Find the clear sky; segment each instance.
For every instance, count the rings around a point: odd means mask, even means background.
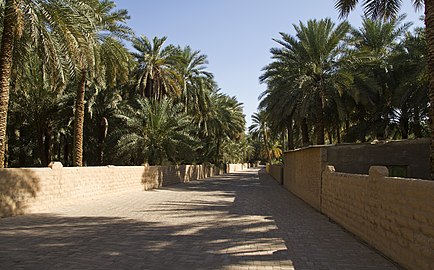
[[[251,122],[250,116],[257,110],[258,103],[258,97],[265,89],[265,85],[260,84],[258,78],[261,74],[261,69],[270,62],[270,56],[269,49],[278,45],[271,38],[279,38],[279,32],[294,33],[292,25],[300,21],[305,22],[310,19],[320,19],[328,17],[338,22],[338,13],[334,8],[334,0],[158,0],[154,1],[146,0],[115,0],[118,8],[128,9],[131,18],[128,24],[138,35],[142,34],[150,38],[168,36],[167,44],[182,45],[188,45],[208,56],[209,68],[223,92],[235,97],[244,104],[244,113],[249,126]],[[408,0],[404,0],[402,12],[407,14],[407,21],[411,21],[418,25],[423,25],[419,20],[422,13],[416,13]],[[360,26],[362,12],[360,7],[347,18],[353,26]]]

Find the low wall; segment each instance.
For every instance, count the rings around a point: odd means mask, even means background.
[[[5,217],[53,208],[66,201],[92,197],[110,193],[154,189],[162,186],[202,179],[222,173],[218,167],[199,165],[165,166],[136,166],[74,167],[63,167],[60,162],[51,163],[49,168],[22,168],[0,169],[0,217]]]
[[[423,138],[421,139],[399,141],[391,141],[386,143],[372,144],[368,143],[348,144],[343,144],[326,147],[327,151],[327,162],[335,167],[336,171],[357,174],[368,174],[369,166],[385,166],[389,168],[389,173],[394,176],[423,179],[431,179],[430,162],[430,138]]]
[[[322,147],[311,147],[309,148],[301,149],[288,152],[285,153],[284,160],[284,178],[283,183],[284,187],[305,201],[317,210],[320,210],[321,198],[321,174],[325,166],[326,150]]]
[[[282,185],[283,183],[283,166],[281,165],[267,165],[268,171],[268,172],[278,183]]]
[[[245,169],[249,168],[249,164],[247,163],[243,163],[245,164],[227,164],[226,171],[228,173],[233,173],[239,171],[245,170]]]
[[[321,208],[321,198],[322,172],[327,165],[334,165],[337,171],[342,172],[356,174],[367,174],[370,166],[387,166],[391,171],[390,175],[399,174],[404,174],[403,176],[411,178],[430,179],[430,163],[429,148],[430,139],[420,139],[400,141],[394,141],[372,145],[368,143],[360,144],[325,145],[317,146],[313,146],[286,152],[284,155],[284,178],[283,182],[286,189],[290,191],[319,211]]]
[[[388,177],[388,171],[387,167],[375,166],[371,167],[368,175],[360,175],[335,172],[334,166],[328,166],[322,176],[322,198],[321,211],[335,221],[389,257],[408,269],[434,269],[434,181],[429,181],[412,179]]]

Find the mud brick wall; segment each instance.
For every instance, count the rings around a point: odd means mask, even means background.
[[[173,184],[202,179],[221,174],[221,170],[214,166],[196,165],[168,166],[115,166],[93,167],[63,167],[61,163],[55,162],[48,168],[26,168],[0,169],[0,217],[4,217],[55,208],[61,203],[113,193],[152,189]],[[244,167],[240,165],[240,170]]]
[[[281,165],[269,165],[269,173],[279,184],[283,184],[283,166]]]
[[[422,270],[434,269],[434,181],[403,178],[388,177],[388,168],[380,166],[372,166],[369,171],[369,175],[360,175],[335,172],[334,166],[328,166],[323,173],[322,188],[322,198],[321,211],[333,220],[406,268]]]
[[[325,158],[326,150],[321,147],[311,147],[309,148],[286,152],[284,158],[284,182],[283,180],[284,187],[305,201],[317,210],[320,210],[321,198],[321,174],[325,166]]]

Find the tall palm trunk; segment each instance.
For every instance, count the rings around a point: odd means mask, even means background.
[[[401,131],[402,139],[408,139],[409,131],[409,121],[408,110],[406,105],[403,105],[401,111],[401,115],[399,121],[399,126]]]
[[[419,110],[416,106],[414,109],[414,122],[412,126],[413,126],[413,132],[416,138],[420,138],[423,137],[422,130],[422,126],[421,124],[422,122]]]
[[[217,143],[216,152],[215,162],[216,164],[220,164],[221,159],[220,158],[221,146],[221,142],[220,135],[218,135]]]
[[[307,120],[306,118],[303,118],[302,117],[300,126],[302,135],[302,145],[304,146],[308,146],[310,144],[309,139],[309,134]]]
[[[288,142],[288,150],[293,150],[294,148],[293,130],[293,124],[292,119],[290,119],[287,124],[287,128]]]
[[[70,162],[69,159],[70,153],[70,149],[68,141],[68,137],[67,135],[63,135],[64,139],[63,152],[63,162],[64,166],[69,166]]]
[[[52,160],[53,148],[52,133],[52,128],[49,124],[49,126],[45,128],[44,137],[44,157],[46,164],[44,164],[44,166],[48,166],[51,162]]]
[[[153,92],[153,81],[149,76],[147,79],[146,86],[144,90],[144,96],[142,93],[142,96],[147,98],[150,99],[154,93]]]
[[[104,161],[104,151],[105,141],[107,136],[108,128],[108,121],[106,117],[102,117],[100,124],[99,131],[100,129],[99,136],[99,145],[98,149],[99,153],[99,165],[103,165]]]
[[[73,166],[83,166],[82,162],[83,158],[83,135],[84,113],[84,99],[85,93],[86,75],[87,71],[84,67],[81,72],[81,79],[77,91],[75,108],[74,129],[73,157]]]
[[[317,140],[316,143],[318,145],[323,145],[325,142],[325,138],[324,133],[325,129],[324,120],[324,106],[325,94],[323,89],[320,89],[320,92],[318,96],[317,112],[316,119],[316,124],[315,128]]]
[[[5,164],[6,131],[7,125],[7,117],[9,97],[9,91],[11,74],[13,57],[14,42],[17,24],[17,15],[16,17],[17,4],[17,0],[6,0],[5,7],[3,25],[3,29],[0,54],[0,168],[4,168]]]
[[[271,156],[270,152],[270,148],[269,148],[267,132],[266,131],[264,127],[263,135],[264,139],[264,143],[267,155],[268,163],[271,164],[272,164]]]
[[[424,0],[425,8],[425,16],[426,36],[428,51],[428,63],[429,85],[430,110],[429,113],[430,117],[431,139],[431,175],[434,179],[434,0]]]

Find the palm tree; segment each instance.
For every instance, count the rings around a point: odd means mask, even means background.
[[[307,131],[307,125],[302,125],[310,115],[309,99],[303,98],[304,92],[297,84],[294,75],[298,74],[292,68],[298,65],[292,61],[296,57],[287,57],[288,55],[281,53],[280,49],[272,49],[273,57],[274,61],[262,69],[264,72],[260,77],[260,81],[267,84],[267,89],[260,96],[261,101],[258,109],[268,112],[268,120],[273,126],[283,130],[286,126],[288,141],[288,149],[294,149],[294,130],[293,128],[294,122],[303,130],[302,135],[302,145],[305,146],[309,144],[309,135]]]
[[[174,105],[167,97],[160,100],[137,99],[135,105],[126,107],[122,115],[118,115],[124,121],[125,127],[127,132],[120,135],[116,147],[118,157],[122,157],[122,159],[129,163],[138,164],[148,163],[151,165],[162,165],[166,159],[174,163],[191,162],[194,158],[194,154],[198,146],[197,140],[192,135],[191,119],[188,115],[184,113],[180,104]]]
[[[105,159],[104,152],[108,135],[111,119],[113,119],[115,115],[119,113],[122,99],[118,92],[112,88],[107,88],[99,91],[95,88],[91,88],[88,92],[91,96],[88,100],[86,108],[88,113],[86,118],[87,124],[85,127],[85,141],[87,145],[85,152],[86,161],[90,164],[100,165],[104,165]]]
[[[65,58],[70,64],[74,56],[85,40],[85,33],[92,30],[93,25],[89,20],[87,14],[91,11],[90,1],[75,0],[55,1],[44,1],[6,0],[4,3],[3,30],[1,38],[0,61],[0,168],[4,168],[4,162],[6,126],[9,97],[10,82],[14,58],[14,50],[15,46],[25,33],[32,33],[27,35],[33,37],[35,46],[40,48],[44,47],[46,57],[44,59],[47,66],[54,66],[59,67],[68,65]],[[52,69],[54,74],[62,73],[62,68]]]
[[[163,48],[164,43],[167,39],[167,37],[160,38],[156,37],[151,41],[143,35],[133,39],[132,43],[133,47],[137,52],[133,52],[132,54],[137,62],[137,66],[135,72],[137,79],[137,89],[143,97],[159,99],[165,96],[174,97],[180,96],[182,89],[181,90],[182,80],[176,69],[176,59],[175,55],[176,49],[174,46],[170,45]]]
[[[393,110],[393,106],[392,102],[398,82],[394,75],[395,69],[390,61],[391,57],[397,54],[400,41],[410,25],[409,23],[402,23],[406,16],[400,16],[399,18],[384,22],[382,21],[374,21],[368,18],[364,18],[361,29],[353,30],[350,43],[354,46],[354,50],[349,51],[346,60],[350,63],[342,65],[353,77],[353,87],[347,88],[347,92],[351,95],[356,102],[356,107],[364,106],[362,110],[358,110],[356,117],[357,123],[350,128],[353,130],[359,129],[358,125],[362,125],[361,130],[371,133],[372,139],[385,139],[388,134],[390,126],[390,116]]]
[[[222,148],[225,140],[233,140],[237,141],[241,139],[243,133],[245,128],[245,118],[243,112],[243,104],[237,101],[236,97],[231,97],[225,94],[220,93],[219,90],[214,90],[210,96],[210,105],[207,109],[207,112],[203,121],[201,129],[203,133],[201,136],[207,146],[205,150],[209,153],[204,153],[205,156],[212,155],[212,160],[215,164],[219,164],[223,162],[223,153]]]
[[[132,31],[123,24],[129,18],[126,10],[111,11],[116,6],[112,0],[104,0],[95,4],[93,13],[89,14],[95,19],[94,23],[96,27],[95,31],[86,36],[88,45],[80,51],[80,60],[78,64],[79,74],[80,81],[77,88],[76,97],[74,122],[73,161],[74,166],[83,166],[83,131],[85,108],[85,95],[86,85],[90,81],[94,80],[100,86],[105,82],[100,79],[105,78],[109,84],[113,85],[116,80],[121,80],[126,81],[129,71],[128,63],[129,59],[127,51],[121,43],[112,37],[121,38],[127,37]]]
[[[425,16],[424,16],[426,32],[425,34],[427,43],[428,55],[427,59],[429,80],[429,94],[430,104],[434,104],[434,1],[430,0],[411,0],[416,10],[421,9],[423,5],[425,8]],[[371,0],[369,1],[364,1],[365,14],[374,19],[381,18],[388,19],[396,17],[400,9],[402,2],[401,0],[389,0],[385,1],[381,0]],[[335,2],[335,6],[340,12],[340,17],[346,17],[356,7],[359,1],[357,0],[338,0]],[[434,177],[434,106],[430,106],[431,145],[431,173]]]
[[[268,164],[272,164],[272,153],[270,150],[270,146],[271,142],[270,137],[270,129],[268,126],[266,113],[265,111],[261,111],[252,115],[252,124],[249,128],[249,133],[252,134],[253,138],[257,139],[260,141],[262,140],[263,145],[267,159]]]
[[[282,46],[282,48],[276,48],[271,51],[275,58],[280,59],[285,59],[285,63],[290,63],[291,73],[292,73],[291,80],[293,84],[298,85],[299,89],[303,90],[303,103],[312,105],[316,132],[317,144],[324,144],[324,133],[325,127],[324,112],[329,100],[332,100],[339,96],[337,91],[339,80],[336,79],[335,72],[340,53],[340,46],[347,34],[350,28],[349,24],[345,22],[336,26],[330,19],[318,20],[310,20],[305,24],[301,22],[299,25],[293,25],[297,35],[293,36],[284,33],[280,33],[282,40],[274,40]],[[266,80],[270,75],[265,73],[261,80]]]
[[[222,149],[223,163],[246,163],[251,159],[253,155],[254,149],[249,137],[243,135],[239,141],[229,140],[225,140],[223,143]]]
[[[396,53],[391,57],[390,62],[393,67],[392,73],[397,82],[397,87],[394,89],[391,102],[394,109],[391,115],[397,125],[401,138],[406,139],[411,135],[417,138],[422,137],[427,134],[426,129],[427,124],[429,103],[428,92],[428,78],[426,62],[426,42],[423,29],[417,29],[412,33],[406,33],[405,38],[398,48]]]
[[[36,54],[31,60],[21,65],[22,69],[17,80],[12,85],[12,90],[10,96],[8,119],[8,128],[9,150],[7,155],[10,165],[15,166],[27,166],[31,165],[46,166],[50,163],[53,155],[53,142],[55,123],[55,118],[58,108],[59,94],[52,90],[46,83],[42,75],[41,64]],[[18,154],[17,158],[12,157],[14,154]]]
[[[176,59],[177,68],[182,80],[183,88],[181,96],[181,100],[184,104],[185,110],[191,114],[191,115],[202,116],[206,107],[209,106],[209,96],[214,86],[213,75],[206,70],[208,62],[207,55],[201,54],[199,50],[194,51],[189,45],[183,48],[177,48]]]

